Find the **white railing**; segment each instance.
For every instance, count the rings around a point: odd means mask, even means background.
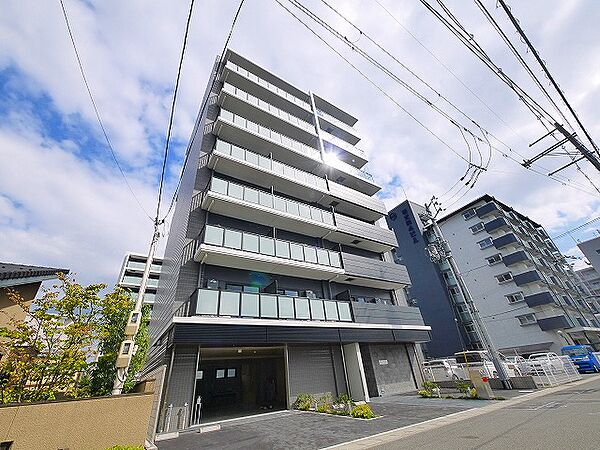
[[[560,356],[547,359],[527,360],[520,363],[520,369],[522,373],[533,377],[534,381],[538,387],[549,387],[563,384],[578,380],[582,378],[577,369],[568,356]]]

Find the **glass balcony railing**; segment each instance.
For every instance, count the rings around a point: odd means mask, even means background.
[[[219,117],[219,118],[224,119],[250,132],[254,133],[291,149],[296,152],[304,155],[316,160],[321,161],[321,156],[319,150],[297,141],[268,128],[257,124],[222,108]]]
[[[145,262],[133,261],[128,261],[126,268],[136,270],[145,270],[145,266],[146,264]],[[157,264],[151,264],[151,271],[160,272],[162,266]]]
[[[325,179],[310,173],[279,162],[270,158],[250,151],[240,147],[221,140],[217,140],[215,149],[220,152],[234,157],[239,160],[244,161],[255,166],[269,170],[281,176],[293,179],[298,182],[324,190],[328,190],[327,183]]]
[[[141,285],[141,283],[142,277],[130,276],[124,276],[123,279],[123,283],[139,286]],[[158,279],[150,278],[149,278],[147,282],[147,286],[150,287],[158,287]]]
[[[346,173],[351,174],[357,177],[367,181],[374,184],[373,176],[369,173],[363,170],[357,168],[340,160],[334,153],[324,153],[324,162],[328,165],[332,167],[336,168]]]
[[[227,61],[226,66],[229,69],[236,72],[258,84],[263,87],[275,93],[291,102],[296,104],[308,110],[311,110],[311,106],[306,102],[298,98],[285,90],[281,89],[274,85],[241,67],[235,64],[230,61]]]
[[[290,214],[299,218],[319,222],[328,225],[335,226],[333,213],[296,201],[275,195],[270,192],[260,190],[249,187],[217,178],[213,178],[211,182],[211,191],[268,208],[284,213]]]
[[[338,252],[316,247],[273,238],[266,236],[224,228],[219,226],[207,225],[205,228],[203,243],[215,246],[234,249],[269,256],[290,260],[338,268],[342,268],[340,255]]]
[[[198,315],[275,319],[291,319],[313,321],[331,321],[352,322],[352,316],[349,302],[318,299],[313,299],[261,293],[254,293],[205,289],[198,289],[196,295],[196,306],[189,312]]]
[[[238,97],[259,108],[268,112],[273,115],[293,124],[302,129],[312,134],[315,134],[315,126],[305,121],[258,98],[230,84],[225,83],[222,90]]]
[[[326,131],[321,130],[321,135],[324,141],[328,142],[338,147],[351,153],[365,157],[365,152],[361,149],[333,135]]]
[[[355,136],[358,136],[357,131],[351,126],[329,114],[318,109],[316,111],[318,116],[322,117],[322,118]]]

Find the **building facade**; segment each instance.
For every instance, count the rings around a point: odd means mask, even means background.
[[[578,279],[542,226],[492,196],[484,195],[439,220],[439,225],[456,261],[493,342],[502,353],[509,355],[548,351],[559,352],[562,346],[573,343],[591,343],[598,347],[600,343],[600,331],[593,307],[576,287]],[[423,208],[406,202],[391,211],[388,221],[401,243],[397,255],[408,268],[412,280],[411,295],[416,297],[425,321],[432,324],[432,340],[427,345],[430,356],[447,356],[457,351],[457,345],[470,349],[482,349],[481,340],[472,322],[470,313],[447,261],[439,264],[428,263],[427,245],[436,238],[430,231],[425,230],[418,216]],[[412,231],[401,214],[407,214],[417,231],[413,249],[407,249],[406,238]],[[447,341],[442,334],[435,333],[437,329],[452,330],[458,326],[458,337]],[[429,264],[436,267],[426,275],[423,268]],[[422,277],[413,276],[413,272],[421,272]],[[423,289],[432,295],[422,295]]]
[[[576,244],[596,271],[600,273],[600,236],[595,238]]]
[[[409,301],[419,307],[425,322],[432,327],[431,340],[422,345],[425,356],[431,358],[448,356],[464,349],[477,349],[481,348],[479,341],[472,343],[465,329],[458,320],[466,315],[456,310],[458,302],[453,300],[451,296],[452,286],[448,285],[441,268],[432,262],[428,253],[427,248],[430,240],[429,235],[421,220],[420,215],[425,213],[425,207],[407,200],[390,210],[387,219],[388,226],[396,233],[398,246],[393,253],[395,261],[407,267],[411,281],[411,285],[408,289]]]
[[[393,232],[375,223],[387,214],[383,203],[373,196],[380,188],[362,168],[367,163],[366,154],[355,145],[361,138],[353,126],[357,119],[319,96],[296,87],[228,49],[223,61],[216,61],[203,103],[191,140],[169,235],[150,328],[151,346],[146,372],[165,364],[167,372],[158,428],[162,431],[183,428],[203,420],[271,408],[288,408],[299,393],[349,395],[358,400],[367,400],[372,396],[412,390],[419,384],[418,343],[429,339],[429,327],[424,324],[418,309],[407,305],[403,289],[410,283],[406,268],[393,262],[390,252],[397,244]]]
[[[488,195],[484,195],[438,221],[444,236],[451,244],[453,254],[465,279],[491,337],[499,349],[506,354],[523,354],[540,351],[553,351],[559,353],[560,348],[567,343],[591,343],[597,346],[600,342],[600,328],[591,308],[576,286],[577,279],[572,269],[542,226],[509,206]]]
[[[128,252],[124,257],[119,276],[117,285],[129,290],[133,299],[137,300],[143,274],[148,257],[149,256],[137,253]],[[154,257],[152,263],[143,302],[153,307],[154,304],[163,262],[162,258]]]
[[[15,323],[19,323],[25,321],[29,308],[35,299],[37,295],[42,282],[58,278],[57,273],[69,274],[69,269],[26,265],[0,262],[0,327],[12,327]],[[24,303],[25,309],[16,303],[10,293],[18,295]],[[0,336],[0,360],[4,352],[2,344],[2,339]]]
[[[587,267],[575,271],[575,273],[578,278],[578,286],[580,291],[584,296],[594,312],[597,319],[600,318],[600,274],[592,267]]]

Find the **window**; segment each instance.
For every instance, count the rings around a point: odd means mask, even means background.
[[[475,328],[473,324],[468,324],[464,326],[465,331],[467,331],[469,333],[474,333],[476,332]]]
[[[521,326],[529,325],[533,324],[537,322],[535,315],[536,314],[531,313],[529,314],[522,315],[520,316],[516,316],[519,321]]]
[[[234,378],[236,375],[236,369],[234,368],[230,368],[228,369],[227,370],[227,378]]]
[[[486,258],[489,266],[494,265],[502,261],[502,255],[499,253]]]
[[[586,326],[587,325],[585,320],[583,318],[579,317],[576,318],[576,319],[579,324],[579,325],[584,326]]]
[[[518,292],[507,295],[506,296],[509,304],[510,304],[522,301],[524,300],[524,297],[522,292]]]
[[[469,228],[471,230],[472,234],[476,234],[484,230],[484,223],[482,222],[479,223]]]
[[[513,278],[511,273],[509,272],[502,274],[495,276],[495,277],[500,284],[508,282],[512,280]]]
[[[478,242],[477,244],[479,245],[480,249],[485,249],[491,247],[493,244],[492,238],[490,237],[487,238]]]
[[[225,378],[225,369],[217,369],[216,372],[216,378],[219,379]]]
[[[464,219],[464,220],[468,220],[476,215],[476,212],[474,208],[473,208],[464,212],[462,215]]]

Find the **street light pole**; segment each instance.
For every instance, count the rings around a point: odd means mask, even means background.
[[[147,259],[135,305],[129,316],[125,329],[125,334],[120,346],[115,366],[117,370],[113,386],[112,395],[117,395],[121,394],[127,377],[131,360],[137,349],[135,345],[135,338],[139,330],[142,318],[142,309],[144,296],[146,289],[156,248],[157,243],[160,237],[159,227],[164,221],[155,220],[153,236],[151,241]]]
[[[470,317],[483,345],[491,357],[498,376],[502,384],[505,389],[511,389],[512,385],[506,368],[502,362],[499,354],[491,339],[477,308],[474,303],[472,296],[463,278],[459,268],[452,254],[448,241],[444,239],[443,233],[436,220],[437,210],[436,214],[432,214],[431,208],[438,205],[437,200],[434,196],[431,202],[425,206],[426,213],[420,218],[424,219],[425,225],[431,228],[436,238],[435,250],[428,249],[433,262],[438,262],[447,261],[451,271],[457,282],[460,291],[465,301]]]

